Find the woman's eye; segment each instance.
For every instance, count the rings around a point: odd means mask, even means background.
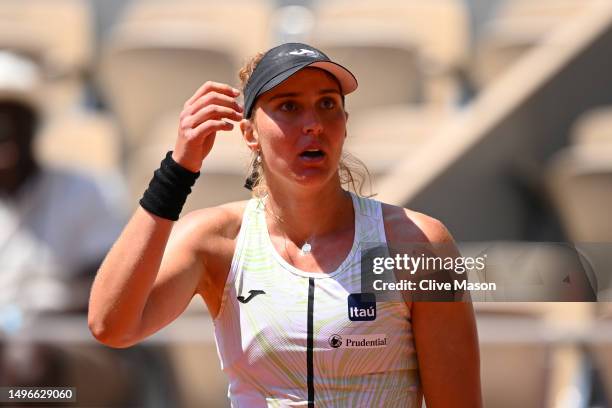
[[[285,102],[280,105],[281,112],[282,111],[291,112],[296,110],[297,108],[296,104],[293,102]]]
[[[331,98],[326,98],[321,101],[321,106],[325,109],[332,109],[336,106],[336,102]]]

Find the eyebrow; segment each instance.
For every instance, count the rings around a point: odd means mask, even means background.
[[[300,95],[300,93],[296,92],[290,92],[286,93],[283,93],[277,94],[269,98],[269,102],[270,101],[277,99],[289,97],[296,97]],[[321,95],[325,94],[334,93],[340,95],[341,95],[340,91],[336,89],[332,88],[328,88],[330,89],[323,89],[318,93]]]

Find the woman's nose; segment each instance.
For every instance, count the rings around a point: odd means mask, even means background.
[[[315,109],[308,111],[304,113],[303,122],[303,132],[306,134],[317,134],[321,133],[323,129],[323,125],[321,119]]]

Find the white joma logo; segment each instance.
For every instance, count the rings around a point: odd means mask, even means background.
[[[301,49],[297,50],[294,50],[288,53],[291,55],[305,55],[313,57],[317,57],[317,53],[311,50],[305,49]]]

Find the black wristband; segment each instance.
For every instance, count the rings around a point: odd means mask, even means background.
[[[147,211],[163,218],[175,221],[178,220],[179,216],[187,197],[191,191],[191,189],[201,172],[194,173],[181,166],[172,159],[172,151],[169,151],[161,163],[160,168],[156,170],[150,183],[139,203]]]

